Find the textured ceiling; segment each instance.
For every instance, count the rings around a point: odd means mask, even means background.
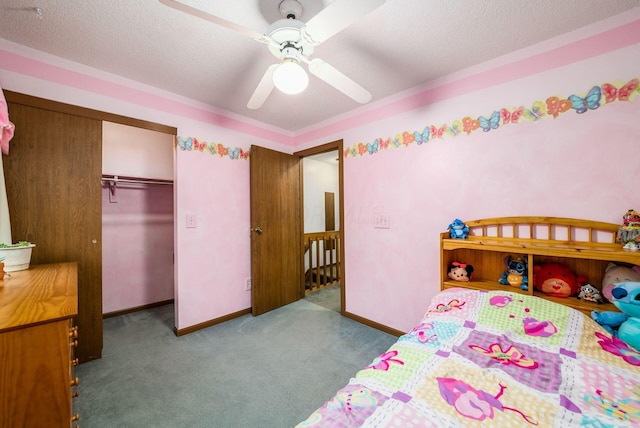
[[[274,90],[260,110],[249,110],[246,104],[267,67],[277,62],[265,46],[241,34],[164,6],[156,0],[2,0],[0,7],[0,37],[13,42],[177,94],[289,131],[298,131],[360,107],[357,103],[312,75],[309,88],[300,95],[286,95]],[[640,0],[388,0],[382,6],[317,47],[313,56],[326,61],[370,91],[375,101],[446,75],[593,23],[640,5]],[[266,31],[271,22],[281,18],[278,11],[279,0],[240,0],[228,1],[182,0],[192,6],[261,33]],[[307,21],[333,1],[299,0],[303,7],[302,21]]]

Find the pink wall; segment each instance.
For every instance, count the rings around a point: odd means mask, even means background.
[[[635,155],[640,134],[640,102],[607,106],[585,118],[571,112],[556,120],[550,119],[536,123],[527,122],[484,133],[429,142],[425,145],[394,149],[371,156],[347,159],[345,163],[345,233],[347,311],[402,330],[408,330],[423,313],[429,299],[439,291],[439,235],[455,217],[468,220],[498,216],[539,215],[583,218],[619,223],[623,213],[637,203],[635,177],[640,177],[640,163]],[[390,230],[373,228],[373,215],[376,211],[391,215]]]
[[[499,129],[437,140],[345,159],[346,309],[355,314],[401,330],[408,330],[423,313],[427,300],[439,289],[438,235],[455,216],[465,219],[511,215],[555,215],[618,222],[623,212],[633,207],[632,177],[640,176],[638,160],[626,154],[638,152],[640,101],[615,102],[578,116],[573,110],[554,118],[503,125]],[[592,86],[610,82],[619,85],[640,74],[640,9],[629,14],[427,84],[410,94],[380,101],[315,129],[305,130],[294,136],[274,128],[235,118],[226,124],[218,110],[168,93],[0,40],[0,84],[6,89],[178,127],[178,134],[248,150],[254,144],[289,152],[343,138],[347,147],[422,129],[427,125],[451,124],[452,120],[491,114],[495,109],[527,106],[551,96],[585,95]],[[176,327],[182,329],[251,307],[250,293],[243,291],[243,280],[250,275],[249,207],[249,162],[214,155],[177,149],[175,163]],[[390,214],[390,230],[372,228],[373,213]],[[196,215],[197,228],[188,230],[184,224],[187,213]]]
[[[251,293],[244,290],[245,278],[250,277],[249,192],[249,162],[245,160],[231,160],[227,157],[178,150],[176,171],[180,188],[185,191],[178,192],[176,221],[177,241],[181,243],[176,256],[176,263],[180,266],[176,283],[179,290],[179,319],[178,328],[183,328],[210,320],[251,307]],[[186,217],[191,214],[196,215],[196,228],[186,228]]]
[[[555,118],[548,116],[534,122],[521,117],[517,124],[508,123],[484,133],[481,129],[453,137],[447,133],[422,145],[415,143],[379,151],[372,155],[349,154],[345,159],[345,230],[346,310],[385,325],[406,331],[421,317],[430,298],[439,291],[439,235],[455,217],[468,220],[490,217],[518,215],[541,215],[583,218],[619,223],[624,212],[638,203],[635,177],[640,177],[640,163],[636,155],[640,138],[640,102],[636,91],[629,101],[606,102],[603,95],[599,108],[578,115],[573,108]],[[428,125],[441,126],[468,117],[488,116],[502,108],[513,110],[520,106],[530,109],[534,102],[553,96],[565,98],[573,94],[585,97],[592,87],[610,83],[619,88],[631,79],[640,77],[640,24],[639,20],[625,27],[625,34],[613,31],[591,39],[597,48],[590,56],[590,45],[581,43],[550,50],[547,54],[512,62],[433,87],[434,100],[412,110],[381,118],[374,124],[356,125],[331,135],[344,138],[346,148],[375,143],[376,139],[400,138],[403,132],[420,132]],[[373,228],[373,214],[390,214],[391,228],[387,230]],[[564,65],[563,60],[572,49],[571,57],[582,57],[580,61]],[[312,146],[324,141],[326,137],[305,143]],[[514,64],[522,66],[519,79]],[[457,84],[471,89],[460,92]],[[609,46],[609,52],[602,52],[600,46]],[[623,39],[621,48],[614,43]],[[531,67],[539,71],[531,75]]]

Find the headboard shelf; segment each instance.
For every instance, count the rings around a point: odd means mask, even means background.
[[[535,217],[517,216],[465,221],[469,229],[469,236],[465,239],[451,239],[448,232],[441,233],[441,288],[464,287],[485,290],[501,289],[535,295],[573,307],[587,313],[594,309],[605,310],[617,310],[610,303],[599,305],[578,300],[574,297],[564,298],[553,298],[533,289],[533,267],[546,259],[566,263],[578,274],[587,275],[589,283],[600,289],[605,267],[610,263],[630,265],[640,265],[640,251],[625,251],[622,244],[616,242],[616,235],[621,225],[602,222],[569,218],[533,216]],[[509,255],[518,255],[524,257],[528,263],[529,289],[525,291],[500,284],[498,280],[506,268],[503,259]],[[463,261],[474,266],[473,278],[471,282],[450,281],[447,276],[449,264],[454,261]]]
[[[450,239],[445,231],[442,241],[443,249],[450,250],[462,248],[490,251],[507,251],[517,254],[527,254],[602,260],[606,260],[633,264],[640,263],[640,253],[632,251],[623,250],[621,244],[593,243],[547,240],[531,240],[519,238],[512,239],[506,238],[499,239],[471,236],[467,239]]]

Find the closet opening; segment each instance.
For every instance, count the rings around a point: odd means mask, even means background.
[[[104,121],[103,127],[102,214],[102,295],[103,317],[107,318],[167,304],[174,303],[174,234],[173,135]]]

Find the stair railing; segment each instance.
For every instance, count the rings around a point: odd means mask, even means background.
[[[306,233],[303,236],[303,243],[305,266],[305,288],[306,292],[310,292],[318,290],[325,287],[339,283],[340,279],[340,235],[339,231],[327,231],[329,232]]]

